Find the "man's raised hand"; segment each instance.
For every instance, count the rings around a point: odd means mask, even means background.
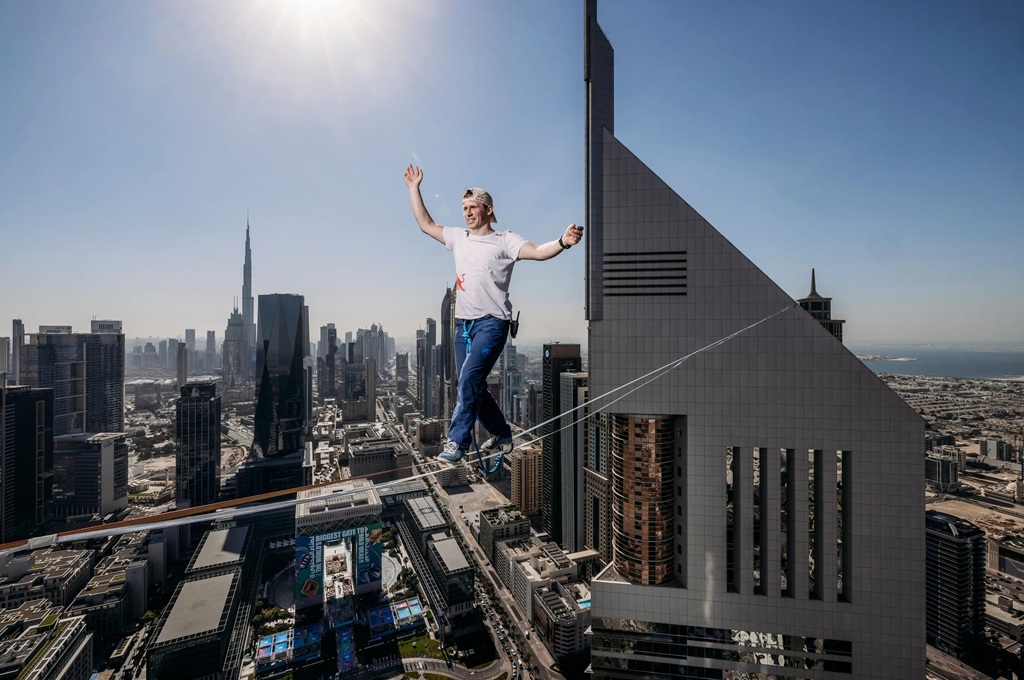
[[[405,183],[411,188],[418,187],[421,183],[423,179],[423,171],[419,168],[410,164],[407,167],[404,174]]]
[[[583,227],[571,223],[567,228],[562,238],[563,243],[567,246],[572,246],[577,244],[581,241],[583,233]]]

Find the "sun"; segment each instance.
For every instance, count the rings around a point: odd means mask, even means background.
[[[204,11],[187,15],[196,30],[169,35],[169,39],[183,52],[196,53],[196,39],[207,48],[203,54],[212,69],[221,69],[244,95],[277,105],[278,111],[301,117],[305,112],[328,110],[344,111],[388,101],[409,80],[411,36],[438,13],[437,9],[418,0],[224,0],[204,5]]]
[[[356,0],[274,0],[270,5],[270,9],[277,8],[277,24],[281,30],[290,33],[301,42],[309,40],[319,43],[330,37],[345,35],[351,38],[357,37],[371,17],[369,7],[373,4]]]

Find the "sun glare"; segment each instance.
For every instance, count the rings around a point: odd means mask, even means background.
[[[292,28],[301,39],[311,36],[316,40],[341,33],[352,35],[356,24],[367,21],[365,11],[369,4],[355,0],[278,0],[274,3],[279,9],[279,21],[292,24]]]
[[[343,104],[357,98],[364,102],[386,94],[407,71],[406,57],[407,32],[429,11],[407,0],[250,0],[214,4],[203,27],[212,40],[220,44],[248,88],[287,102],[289,110],[326,103]]]

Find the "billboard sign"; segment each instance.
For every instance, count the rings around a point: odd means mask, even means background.
[[[347,528],[318,534],[297,536],[295,540],[295,596],[296,610],[323,604],[324,575],[323,547],[347,539],[353,546],[355,566],[356,594],[381,589],[383,544],[383,527],[379,521],[367,525]]]

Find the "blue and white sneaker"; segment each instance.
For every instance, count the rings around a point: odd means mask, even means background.
[[[437,457],[438,461],[451,464],[456,464],[463,458],[466,453],[455,441],[448,441],[442,451]]]
[[[485,441],[481,447],[481,450],[487,452],[501,451],[513,444],[513,436],[493,436]]]

